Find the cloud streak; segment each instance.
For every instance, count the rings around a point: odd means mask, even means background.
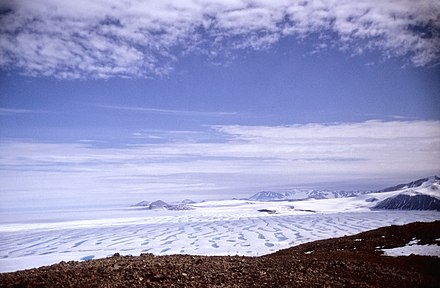
[[[0,64],[3,69],[18,69],[27,75],[50,76],[62,78],[156,77],[170,73],[181,57],[190,53],[201,53],[214,58],[232,54],[243,49],[265,49],[283,38],[291,36],[303,39],[311,35],[318,35],[319,41],[315,47],[333,47],[355,55],[378,49],[385,58],[405,56],[414,66],[437,65],[440,58],[440,4],[434,0],[399,0],[385,1],[365,0],[361,1],[341,0],[321,1],[317,0],[295,1],[280,0],[274,1],[215,0],[203,1],[194,0],[182,1],[161,0],[155,1],[78,1],[34,0],[3,1],[0,7]]]
[[[108,105],[104,105],[98,104],[100,105],[93,105],[93,106],[106,109],[118,110],[125,111],[140,112],[158,114],[177,116],[200,117],[220,117],[237,115],[237,112],[208,111],[202,111],[180,110],[167,109],[147,108],[143,107],[123,106]]]
[[[23,114],[34,113],[48,113],[48,111],[42,110],[21,109],[9,108],[0,108],[0,116],[7,116]]]
[[[139,144],[116,148],[93,147],[93,143],[67,144],[6,141],[0,143],[0,175],[2,199],[10,199],[3,195],[18,195],[16,200],[38,195],[43,198],[63,199],[64,194],[79,201],[108,201],[116,199],[130,199],[134,201],[147,197],[152,198],[179,199],[190,197],[201,199],[224,197],[241,197],[263,189],[275,189],[280,186],[289,187],[325,182],[337,185],[347,181],[354,187],[374,187],[379,183],[391,183],[440,173],[440,121],[369,121],[359,123],[344,123],[279,126],[214,126],[206,132],[206,137],[191,138],[191,133],[186,133],[187,139],[181,138],[177,141],[172,137],[168,142]],[[207,141],[209,135],[222,136],[216,141]],[[167,134],[156,131],[163,137]]]

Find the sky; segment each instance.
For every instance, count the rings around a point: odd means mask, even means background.
[[[346,0],[310,1],[193,0],[113,1],[0,0],[0,209],[38,209],[58,207],[113,205],[128,205],[143,200],[223,199],[247,197],[261,190],[284,191],[295,188],[344,189],[376,189],[440,173],[440,2],[433,0],[350,1]]]

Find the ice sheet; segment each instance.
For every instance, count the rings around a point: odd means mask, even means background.
[[[92,212],[87,210],[88,218],[77,211],[79,220],[73,220],[70,216],[65,219],[60,215],[58,221],[40,221],[28,223],[5,223],[0,225],[0,272],[14,271],[56,263],[60,261],[83,260],[107,257],[117,252],[124,255],[138,255],[142,253],[152,253],[157,255],[180,254],[207,255],[242,255],[255,256],[262,255],[310,241],[352,234],[392,224],[403,224],[416,221],[432,221],[440,219],[440,213],[435,211],[370,211],[360,206],[352,212],[334,213],[338,210],[337,203],[313,201],[266,203],[256,203],[236,200],[219,203],[201,203],[193,206],[194,210],[185,211],[149,210],[129,209]],[[342,212],[348,210],[353,204],[339,205]],[[276,211],[274,215],[260,211],[262,208]],[[312,208],[319,212],[303,211]]]

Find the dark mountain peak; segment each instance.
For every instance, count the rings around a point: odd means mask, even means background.
[[[153,202],[149,205],[149,209],[151,209],[166,208],[170,205],[165,202],[161,200],[158,200]]]
[[[440,211],[440,200],[436,198],[431,196],[418,193],[414,193],[413,195],[401,194],[391,197],[385,199],[377,204],[373,209],[380,209],[403,210],[435,210]]]

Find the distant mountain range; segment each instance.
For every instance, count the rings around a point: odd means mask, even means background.
[[[294,201],[310,199],[326,199],[341,198],[354,197],[359,195],[371,193],[373,191],[359,191],[327,190],[313,190],[299,189],[295,189],[290,191],[284,192],[262,191],[255,194],[247,199],[253,201]]]
[[[321,199],[344,198],[353,197],[373,193],[388,193],[390,196],[380,201],[374,197],[368,198],[366,202],[374,202],[379,201],[372,209],[388,209],[411,210],[436,210],[440,211],[440,177],[436,176],[424,178],[411,182],[390,187],[376,191],[346,191],[340,190],[336,191],[328,190],[314,190],[296,189],[285,192],[261,191],[248,198],[248,200],[265,202],[278,201],[295,201],[311,199]]]
[[[383,189],[378,191],[379,192],[387,192],[401,190],[411,188],[424,188],[430,186],[431,186],[437,182],[440,181],[440,177],[436,176],[431,176],[431,177],[419,179],[415,181],[409,183],[403,184],[401,184]]]
[[[243,200],[263,202],[284,201],[297,201],[313,199],[319,200],[324,199],[359,197],[364,197],[365,201],[372,204],[367,205],[372,209],[388,209],[411,210],[435,210],[440,211],[440,179],[437,175],[404,184],[401,184],[376,191],[363,191],[353,190],[355,191],[333,190],[295,189],[285,192],[263,191],[257,193],[247,199],[241,199]],[[159,200],[152,202],[146,201],[142,201],[134,205],[136,207],[142,207],[152,210],[189,210],[196,209],[191,204],[197,203],[189,199],[183,200],[183,201],[171,204]]]

